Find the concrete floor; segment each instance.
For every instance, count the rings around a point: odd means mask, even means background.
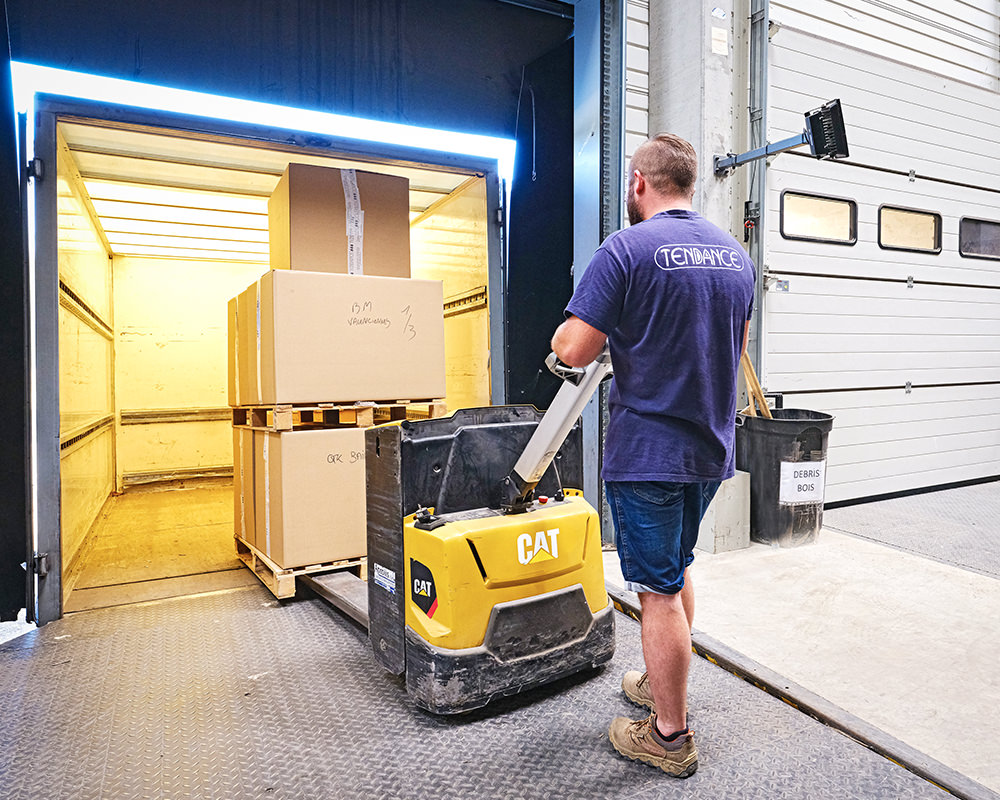
[[[827,513],[824,528],[815,544],[786,549],[753,544],[748,549],[715,555],[699,552],[692,568],[698,602],[694,627],[992,790],[1000,792],[1000,732],[994,719],[1000,704],[1000,640],[1000,580],[991,575],[876,541],[881,503],[850,508],[850,514]],[[969,518],[979,525],[1000,507],[1000,486],[991,484],[992,489],[971,488],[892,501],[891,536],[895,538],[902,523],[925,533],[937,516],[926,512],[927,504],[953,503],[978,509]],[[606,559],[611,584],[621,581],[614,552]],[[865,538],[833,530],[829,525],[862,528]],[[973,554],[966,554],[964,561],[977,561]],[[1000,537],[994,528],[991,539]]]

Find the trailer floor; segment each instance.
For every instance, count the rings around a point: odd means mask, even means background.
[[[63,612],[69,613],[250,585],[257,581],[237,557],[233,537],[233,489],[231,480],[194,482],[182,486],[138,488],[108,499],[67,582],[71,587]]]
[[[571,678],[463,717],[439,718],[413,709],[402,685],[374,666],[363,630],[315,598],[277,603],[262,586],[77,613],[0,645],[0,793],[10,800],[92,798],[607,798],[716,797],[739,798],[944,798],[943,791],[703,659],[693,657],[690,680],[691,718],[701,753],[700,771],[685,782],[615,756],[605,736],[613,715],[641,715],[619,692],[621,672],[642,663],[637,622],[617,615],[617,653],[605,670]]]

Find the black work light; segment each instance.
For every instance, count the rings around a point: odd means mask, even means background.
[[[840,100],[834,99],[805,114],[806,127],[802,134],[737,155],[731,153],[724,157],[716,155],[714,159],[714,172],[718,175],[730,171],[739,165],[808,144],[812,155],[820,159],[834,159],[845,158],[849,155],[847,139]]]
[[[821,159],[835,159],[849,157],[849,152],[840,99],[835,99],[805,114],[806,131],[812,155]]]

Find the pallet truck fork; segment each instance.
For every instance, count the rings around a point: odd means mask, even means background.
[[[544,416],[532,406],[502,406],[459,410],[449,417],[377,426],[366,431],[368,566],[366,598],[362,581],[345,574],[310,577],[306,582],[320,594],[367,626],[375,660],[393,675],[404,676],[408,694],[417,706],[442,715],[479,708],[496,698],[514,694],[607,662],[614,653],[614,610],[605,591],[599,517],[582,496],[582,445],[578,417],[600,383],[612,370],[607,348],[588,368],[568,368],[549,356],[548,367],[565,381]]]

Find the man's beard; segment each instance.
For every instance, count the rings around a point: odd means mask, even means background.
[[[630,182],[626,200],[626,208],[630,225],[637,225],[644,220],[635,197],[632,183]]]

